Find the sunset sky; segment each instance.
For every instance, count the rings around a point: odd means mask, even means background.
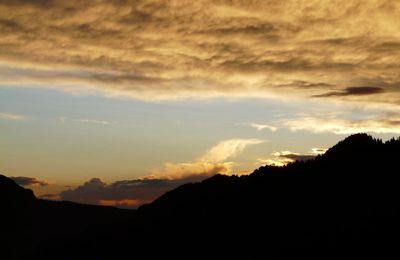
[[[40,0],[0,0],[0,173],[14,178],[18,183],[34,190],[36,195],[51,199],[62,199],[88,203],[135,207],[182,183],[201,180],[214,174],[247,174],[261,165],[272,164],[280,165],[299,158],[310,158],[352,133],[367,132],[376,137],[387,139],[400,134],[400,0],[289,0],[285,1],[267,0],[120,0],[108,1]]]

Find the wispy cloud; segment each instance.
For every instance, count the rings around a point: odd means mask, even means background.
[[[17,121],[27,120],[28,118],[27,116],[16,114],[4,113],[0,113],[0,119],[8,120]]]
[[[249,146],[263,143],[266,140],[256,139],[231,139],[225,140],[220,142],[199,158],[199,161],[214,162],[221,162],[238,154],[242,152],[245,148]]]
[[[335,118],[337,117],[305,117],[294,119],[289,119],[284,121],[284,125],[293,131],[298,131],[302,130],[317,133],[351,134],[361,132],[383,134],[383,133],[400,134],[400,117],[395,117],[389,116],[383,118],[361,119],[354,120]]]
[[[73,122],[77,122],[87,124],[95,124],[106,125],[110,125],[117,124],[117,122],[113,121],[100,120],[96,119],[70,119],[66,117],[59,117],[58,120],[63,124],[69,121]]]
[[[103,120],[89,119],[73,119],[73,121],[83,123],[100,124],[105,125],[116,124],[116,122],[112,122]]]
[[[239,125],[244,125],[257,129],[258,131],[267,130],[274,132],[278,130],[278,127],[268,124],[251,123],[244,123]]]

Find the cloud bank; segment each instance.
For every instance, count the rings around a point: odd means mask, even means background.
[[[119,181],[109,184],[104,183],[100,178],[93,178],[89,181],[75,188],[70,188],[60,193],[59,196],[62,200],[68,200],[82,203],[95,204],[133,208],[145,203],[150,202],[165,192],[185,183],[192,182],[197,182],[211,176],[219,173],[226,174],[230,173],[232,162],[225,161],[244,151],[246,147],[264,142],[263,140],[255,139],[230,139],[219,142],[203,155],[193,162],[173,163],[166,163],[163,168],[154,170],[150,176],[136,179]]]
[[[206,98],[218,96],[231,97],[276,97],[280,98],[317,96],[334,99],[395,104],[400,104],[399,87],[400,77],[398,73],[400,54],[400,2],[395,0],[342,0],[334,1],[216,0],[187,1],[183,0],[128,0],[97,1],[57,0],[27,1],[0,1],[0,86],[23,86],[50,87],[78,93],[99,91],[108,96],[122,96],[149,100],[172,99],[191,97]]]

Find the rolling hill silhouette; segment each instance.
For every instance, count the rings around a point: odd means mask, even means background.
[[[283,257],[333,258],[344,257],[378,257],[399,256],[400,228],[400,198],[399,179],[400,138],[383,142],[365,134],[357,134],[349,137],[335,145],[324,154],[312,160],[294,162],[284,167],[264,166],[247,176],[231,176],[217,175],[198,183],[185,184],[163,195],[150,204],[142,206],[136,211],[123,211],[112,208],[89,206],[63,202],[49,202],[35,199],[32,194],[11,183],[4,177],[0,178],[1,187],[10,187],[10,192],[0,193],[2,203],[19,213],[19,221],[28,219],[25,214],[39,215],[35,219],[45,218],[37,228],[38,222],[31,223],[29,227],[36,231],[18,230],[26,237],[35,236],[40,228],[56,231],[46,233],[40,237],[41,243],[27,243],[23,251],[27,258],[40,259],[132,259],[145,257],[151,259],[158,257],[167,258],[224,258],[265,259]],[[70,225],[63,230],[63,221]],[[74,215],[75,221],[67,222]]]

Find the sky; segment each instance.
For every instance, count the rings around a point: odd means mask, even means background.
[[[0,0],[0,173],[13,177],[16,182],[33,190],[38,197],[123,207],[136,207],[183,183],[199,181],[215,174],[247,174],[265,164],[283,165],[297,159],[308,159],[320,154],[340,140],[353,133],[366,132],[378,138],[386,139],[400,135],[400,2],[396,0],[310,0],[306,1],[244,0],[153,0],[78,1],[70,0]]]

